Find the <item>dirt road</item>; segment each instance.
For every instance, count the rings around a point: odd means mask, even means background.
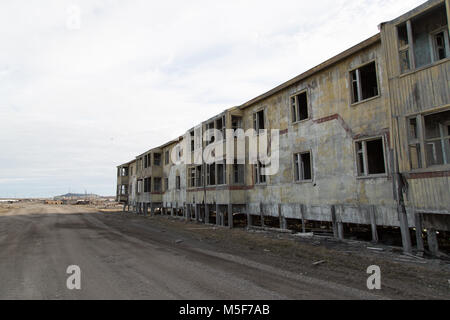
[[[230,230],[180,221],[166,217],[147,217],[116,213],[100,213],[95,210],[73,206],[17,205],[7,211],[0,213],[0,299],[368,299],[391,298],[449,298],[449,267],[440,263],[417,264],[404,262],[392,263],[390,257],[374,256],[359,256],[341,248],[334,248],[265,233],[252,233],[241,230]],[[378,263],[382,271],[382,290],[369,291],[366,286],[367,275],[366,270],[369,265]],[[81,290],[69,290],[65,284],[69,275],[65,272],[69,265],[78,265],[81,270]],[[322,259],[326,261],[322,264],[314,265],[310,263]]]

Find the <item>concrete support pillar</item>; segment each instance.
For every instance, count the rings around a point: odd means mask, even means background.
[[[204,220],[205,224],[209,224],[209,204],[207,203],[205,203],[205,218]]]
[[[435,257],[439,255],[439,250],[437,236],[436,230],[431,228],[427,230],[427,236],[428,244],[428,248],[432,255],[432,256],[436,256]]]
[[[305,217],[306,213],[306,209],[305,205],[301,204],[300,205],[300,211],[302,223],[302,232],[305,233],[306,233],[306,221]]]
[[[287,228],[287,223],[286,219],[282,214],[281,204],[278,204],[278,212],[280,224],[280,229],[286,230]]]
[[[340,240],[344,240],[344,227],[342,222],[337,222],[338,237]]]
[[[415,212],[414,216],[415,218],[416,238],[417,247],[417,251],[423,253],[424,251],[423,233],[423,229],[422,214],[420,213]]]
[[[376,220],[376,207],[372,205],[369,209],[369,214],[371,226],[372,238],[372,242],[374,243],[378,243],[379,239],[378,236]]]
[[[219,225],[217,226],[221,225],[221,218],[220,205],[218,204],[216,204],[216,225]]]
[[[253,225],[252,216],[250,213],[247,213],[247,225],[249,229],[252,225]]]
[[[335,205],[332,205],[331,208],[331,216],[333,232],[333,236],[336,238],[338,238],[338,228],[336,214],[336,209]]]
[[[261,227],[264,227],[265,226],[264,221],[263,205],[262,203],[259,204],[260,212],[260,217],[261,223]]]
[[[150,215],[153,216],[155,215],[155,205],[152,201],[150,204]]]
[[[227,211],[228,217],[228,226],[231,230],[233,227],[233,206],[230,202],[228,205],[228,213]]]

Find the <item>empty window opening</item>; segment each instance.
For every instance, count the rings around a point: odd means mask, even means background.
[[[169,151],[166,151],[165,154],[165,164],[168,165],[169,163]]]
[[[128,167],[123,167],[119,169],[119,176],[125,177],[128,176],[129,172]]]
[[[226,183],[225,181],[226,179],[226,174],[225,169],[226,171],[226,166],[222,163],[218,163],[217,166],[217,183],[218,185],[222,185]]]
[[[120,188],[120,195],[128,195],[128,185],[121,185]]]
[[[144,193],[150,193],[151,191],[151,178],[145,178],[144,181]]]
[[[196,186],[199,187],[203,186],[203,170],[202,166],[197,166],[196,169]]]
[[[418,68],[449,57],[450,56],[449,43],[448,24],[446,10],[444,4],[440,4],[421,15],[404,23],[397,28],[400,68],[402,73]]]
[[[408,120],[408,143],[409,147],[410,163],[411,169],[417,169],[422,167],[422,160],[421,147],[420,143],[418,129],[419,131],[418,124],[418,118],[412,118]]]
[[[312,175],[311,156],[310,152],[307,152],[303,153],[298,153],[294,155],[295,173],[295,181],[305,181],[312,180]]]
[[[226,133],[225,116],[223,116],[215,121],[215,126],[216,130],[221,131],[222,136],[221,139],[221,140],[225,140],[226,138]]]
[[[153,191],[156,192],[161,192],[162,190],[162,179],[158,177],[155,177],[153,182],[153,188],[154,186]]]
[[[255,181],[256,184],[262,184],[266,183],[266,176],[263,172],[266,166],[262,163],[259,160],[254,166],[256,180]]]
[[[309,118],[308,109],[308,105],[307,92],[304,92],[292,97],[291,98],[291,107],[292,117],[293,123],[305,120]]]
[[[146,154],[148,155],[145,155],[143,159],[144,167],[145,168],[147,168],[151,166],[151,154]]]
[[[409,43],[407,27],[406,23],[405,23],[397,28],[399,51],[400,64],[401,72],[403,73],[410,70],[411,69],[410,56],[410,47]]]
[[[161,164],[161,154],[159,153],[154,153],[153,158],[154,156],[154,165],[156,166],[160,166]]]
[[[448,57],[448,39],[447,32],[449,31],[443,30],[432,34],[432,39],[431,39],[433,47],[434,61],[438,61],[444,59]]]
[[[231,119],[232,125],[232,129],[234,130],[241,129],[242,127],[242,117],[236,116],[232,116]]]
[[[215,173],[215,164],[211,164],[207,165],[207,179],[208,185],[214,185],[216,184]]]
[[[195,141],[194,136],[195,138],[195,134],[194,130],[190,132],[190,136],[191,142],[190,144],[191,148],[191,152],[194,152],[195,148]]]
[[[386,169],[383,140],[382,137],[377,139],[362,141],[356,143],[357,161],[358,175],[363,176],[384,174],[386,173]]]
[[[425,131],[425,139],[426,161],[429,166],[450,164],[450,111],[448,111],[429,115],[424,117]]]
[[[176,178],[176,189],[179,190],[181,189],[181,180],[179,175],[177,175]]]
[[[258,133],[260,129],[261,130],[265,129],[265,123],[264,114],[264,110],[260,110],[262,111],[256,112],[253,115],[254,128]]]
[[[352,90],[352,103],[356,103],[379,95],[378,87],[378,82],[377,77],[376,66],[375,61],[366,65],[351,72]]]
[[[235,160],[233,166],[233,183],[236,184],[244,184],[244,164],[237,164],[237,160]]]
[[[189,187],[196,187],[196,167],[193,167],[189,169],[189,176],[188,174],[189,179],[188,183]]]
[[[212,130],[214,129],[214,122],[209,122],[211,123],[207,124],[206,140],[205,144],[208,145],[214,142],[215,141],[215,137]]]

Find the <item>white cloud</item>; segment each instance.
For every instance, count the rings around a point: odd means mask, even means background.
[[[205,1],[86,0],[82,1],[51,0],[43,1],[5,0],[0,3],[0,37],[4,50],[0,50],[0,115],[2,122],[0,129],[0,196],[46,196],[64,192],[88,190],[102,194],[115,194],[115,166],[131,159],[136,155],[176,137],[191,127],[229,107],[239,105],[314,66],[377,32],[377,24],[394,18],[425,1],[419,0],[321,0],[312,2],[295,0],[267,1]],[[67,30],[67,8],[76,4],[81,10],[81,29]]]

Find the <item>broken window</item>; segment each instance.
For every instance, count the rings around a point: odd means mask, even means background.
[[[218,163],[217,166],[217,184],[220,185],[226,184],[226,166],[222,163]]]
[[[377,77],[376,66],[375,61],[364,66],[350,72],[351,81],[352,85],[351,87],[352,91],[352,103],[356,103],[379,95],[378,86],[378,82]]]
[[[255,129],[258,134],[260,132],[258,131],[265,129],[264,109],[260,111],[256,112],[253,115],[254,129]]]
[[[242,117],[238,116],[232,116],[231,119],[232,125],[232,129],[234,130],[241,129],[242,127]]]
[[[384,174],[386,173],[386,169],[384,147],[383,138],[377,138],[373,139],[356,142],[357,166],[358,172],[358,176],[366,176]]]
[[[440,4],[424,13],[398,26],[397,31],[399,52],[400,68],[402,73],[415,69],[449,57],[450,56],[449,45],[449,37],[447,24],[448,24],[445,4]]]
[[[189,187],[196,187],[196,167],[191,167],[193,168],[189,168],[189,173],[188,177],[189,179],[188,183]]]
[[[215,173],[215,164],[208,164],[207,167],[207,181],[208,185],[214,185],[216,184]]]
[[[154,159],[154,165],[156,166],[160,166],[161,164],[161,154],[159,153],[154,153],[153,157]]]
[[[142,185],[143,181],[142,180],[138,180],[137,183],[137,190],[138,194],[141,194],[142,192]]]
[[[190,137],[191,141],[190,140],[191,144],[190,142],[191,149],[191,152],[194,152],[195,148],[195,142],[194,137],[195,139],[195,133],[193,129],[190,133]]]
[[[425,141],[426,159],[428,166],[450,164],[450,111],[448,111],[429,115],[424,117],[425,133]]]
[[[128,185],[121,185],[120,188],[120,195],[124,195],[124,196],[128,195]]]
[[[150,193],[151,191],[151,178],[145,178],[144,181],[144,193]]]
[[[300,153],[294,154],[294,167],[295,181],[305,181],[312,180],[311,152],[304,152]]]
[[[299,94],[292,97],[291,98],[291,102],[292,122],[294,123],[296,122],[305,120],[309,118],[308,111],[308,110],[307,92],[303,92]]]
[[[196,169],[196,186],[199,187],[203,186],[203,173],[202,166],[197,166]]]
[[[432,34],[431,37],[433,48],[434,61],[438,61],[447,58],[449,55],[449,43],[448,38],[449,40],[447,28],[446,30],[446,28]]]
[[[123,177],[124,177],[128,176],[129,170],[128,172],[128,167],[123,167],[119,169],[119,175]]]
[[[164,155],[165,160],[165,164],[168,165],[169,163],[169,158],[170,160],[169,156],[169,152],[168,149],[165,153],[165,157]]]
[[[408,37],[407,24],[405,23],[397,27],[398,40],[399,52],[400,64],[401,72],[403,73],[408,71],[411,69],[410,56],[410,49]]]
[[[157,177],[153,178],[153,191],[156,192],[161,192],[162,190],[162,179],[160,177]]]
[[[244,164],[237,164],[237,160],[234,160],[233,169],[233,183],[236,184],[244,184]]]
[[[205,144],[208,145],[214,142],[215,140],[215,138],[213,132],[214,126],[214,122],[210,122],[206,127],[207,131],[206,132],[206,140]]]
[[[181,189],[181,179],[179,175],[177,175],[176,178],[176,189],[179,190]]]
[[[151,166],[151,154],[148,154],[144,156],[144,168],[147,168]]]
[[[255,176],[256,180],[255,181],[256,184],[262,184],[266,183],[266,176],[263,172],[266,166],[262,163],[259,160],[254,166]]]
[[[222,135],[222,140],[225,140],[226,138],[226,131],[225,116],[222,116],[222,117],[216,120],[215,123],[215,128],[220,131],[221,131]]]
[[[408,119],[408,142],[410,159],[410,163],[411,169],[417,169],[422,168],[422,162],[421,147],[420,143],[418,129],[419,131],[418,124],[418,117]]]

